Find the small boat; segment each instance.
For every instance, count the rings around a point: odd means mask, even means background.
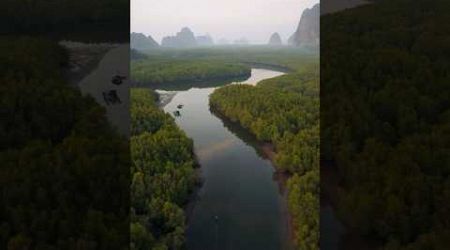
[[[181,115],[180,111],[177,110],[173,112],[174,116],[177,117],[181,116]]]
[[[179,104],[177,107],[178,109],[182,109],[184,105],[183,104]]]
[[[126,77],[121,75],[116,75],[112,78],[111,82],[116,85],[120,85],[122,84],[125,79],[126,81]]]

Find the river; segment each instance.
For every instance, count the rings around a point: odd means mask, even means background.
[[[214,91],[215,87],[208,87],[198,88],[194,87],[189,89],[172,92],[171,98],[167,99],[163,110],[171,114],[176,111],[179,104],[184,105],[176,119],[176,123],[194,142],[194,149],[201,167],[200,174],[203,184],[198,191],[188,215],[187,242],[187,249],[205,249],[209,250],[222,249],[250,249],[267,250],[289,249],[290,242],[286,204],[282,191],[276,179],[275,170],[271,163],[258,148],[258,143],[253,136],[235,124],[220,118],[209,110],[209,95]],[[253,85],[262,80],[282,75],[284,72],[254,68],[250,78],[240,83]],[[157,90],[162,93],[165,91]]]

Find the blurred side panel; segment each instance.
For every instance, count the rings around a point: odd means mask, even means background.
[[[128,112],[129,34],[129,0],[69,0],[59,1],[37,0],[1,0],[0,5],[0,94],[1,99],[0,152],[0,249],[129,249],[129,243],[129,116]]]
[[[450,89],[448,69],[450,65],[450,2],[445,0],[337,1],[321,1],[322,12],[321,21],[321,232],[321,249],[448,249],[450,236],[450,178]]]

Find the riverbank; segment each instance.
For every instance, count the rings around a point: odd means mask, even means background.
[[[158,104],[159,108],[163,109],[168,103],[170,103],[177,93],[178,92],[172,91],[159,91],[155,92],[158,94]]]
[[[241,82],[247,80],[251,76],[251,72],[239,75],[222,76],[218,77],[212,77],[199,79],[189,80],[185,80],[169,81],[162,83],[150,82],[152,81],[146,82],[132,81],[132,87],[148,87],[156,90],[173,91],[178,91],[187,90],[193,87],[201,88],[216,87],[222,86],[234,82]]]
[[[181,59],[174,57],[170,57],[162,59],[153,59],[149,58],[140,60],[131,61],[132,86],[137,87],[150,87],[154,89],[161,89],[167,86],[173,85],[181,87],[184,85],[189,85],[207,83],[221,81],[227,81],[238,78],[247,78],[251,76],[251,68],[241,63],[231,63],[218,60],[194,59]]]
[[[64,72],[67,80],[71,85],[77,85],[85,77],[95,70],[98,66],[101,61],[108,52],[114,48],[118,47],[120,45],[116,44],[102,43],[94,44],[78,42],[66,41],[61,41],[59,44],[66,49],[69,58],[68,65],[68,69]]]
[[[246,61],[241,62],[253,68],[256,68],[265,69],[277,71],[285,73],[291,73],[295,71],[290,67],[282,65],[276,64],[266,63],[256,62]]]
[[[194,142],[194,150],[201,165],[200,172],[202,186],[198,186],[189,197],[190,201],[185,207],[187,223],[187,249],[214,249],[214,246],[221,246],[216,249],[246,249],[251,246],[257,249],[289,249],[290,237],[288,225],[286,198],[280,192],[284,190],[275,178],[282,178],[274,173],[274,167],[264,154],[261,148],[250,146],[245,136],[223,124],[221,120],[214,116],[209,109],[209,95],[214,91],[214,87],[193,87],[186,90],[177,91],[169,103],[165,103],[163,108],[165,112],[170,114],[177,109],[178,104],[184,104],[181,115],[174,118],[177,124]],[[252,77],[242,84],[255,84],[261,80],[277,76],[283,73],[268,70],[252,70]]]
[[[269,142],[264,142],[257,139],[255,135],[243,127],[238,121],[234,121],[224,115],[218,110],[211,106],[210,107],[211,113],[222,121],[225,127],[255,149],[256,152],[262,157],[270,162],[273,169],[273,180],[275,180],[278,186],[278,191],[282,198],[280,203],[283,219],[286,223],[283,229],[288,237],[288,241],[283,241],[281,249],[286,250],[294,249],[293,242],[295,232],[293,225],[293,219],[288,207],[288,198],[287,181],[292,175],[285,171],[280,171],[276,164],[276,149],[273,143]]]
[[[320,190],[319,179],[319,128],[318,124],[319,114],[319,81],[312,66],[292,74],[264,80],[264,84],[256,84],[256,86],[236,85],[226,86],[215,91],[210,97],[210,106],[219,113],[238,123],[242,128],[246,128],[259,139],[258,146],[267,159],[271,159],[277,170],[289,172],[292,176],[287,183],[289,191],[284,193],[284,199],[287,204],[291,216],[290,221],[292,227],[291,234],[296,236],[291,238],[297,248],[309,248],[313,249],[319,247],[319,194]],[[267,143],[261,146],[261,141],[273,142],[276,147]]]
[[[193,141],[175,124],[175,120],[158,107],[156,94],[149,89],[131,89],[131,131],[130,148],[132,160],[131,169],[131,183],[130,187],[131,195],[131,227],[156,236],[148,241],[150,248],[161,245],[168,249],[182,249],[184,242],[184,230],[186,223],[186,212],[185,208],[193,192],[198,186],[198,162],[194,154]],[[131,238],[136,240],[136,230],[131,230]],[[167,241],[167,237],[175,237],[180,240]],[[165,228],[162,234],[160,229]]]
[[[274,178],[277,182],[279,186],[279,190],[282,195],[283,199],[282,207],[282,212],[285,217],[286,224],[285,227],[287,231],[286,233],[289,237],[289,242],[286,242],[283,249],[293,249],[293,241],[295,233],[293,225],[293,217],[289,211],[288,204],[288,198],[287,181],[292,175],[285,171],[281,171],[277,169],[275,160],[276,154],[275,146],[271,143],[265,142],[260,142],[260,148],[271,162],[275,170]]]

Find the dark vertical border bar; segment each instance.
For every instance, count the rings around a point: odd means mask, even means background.
[[[129,57],[129,0],[74,0],[58,1],[36,0],[29,1],[15,0],[0,1],[0,95],[1,99],[0,156],[0,249],[129,249],[129,178],[130,157],[128,137],[129,133],[128,91]]]
[[[321,184],[322,195],[321,212],[321,249],[447,249],[450,245],[449,239],[450,231],[449,215],[450,185],[450,150],[449,146],[450,78],[448,73],[450,45],[450,2],[441,0],[322,1],[323,13],[321,20]]]

